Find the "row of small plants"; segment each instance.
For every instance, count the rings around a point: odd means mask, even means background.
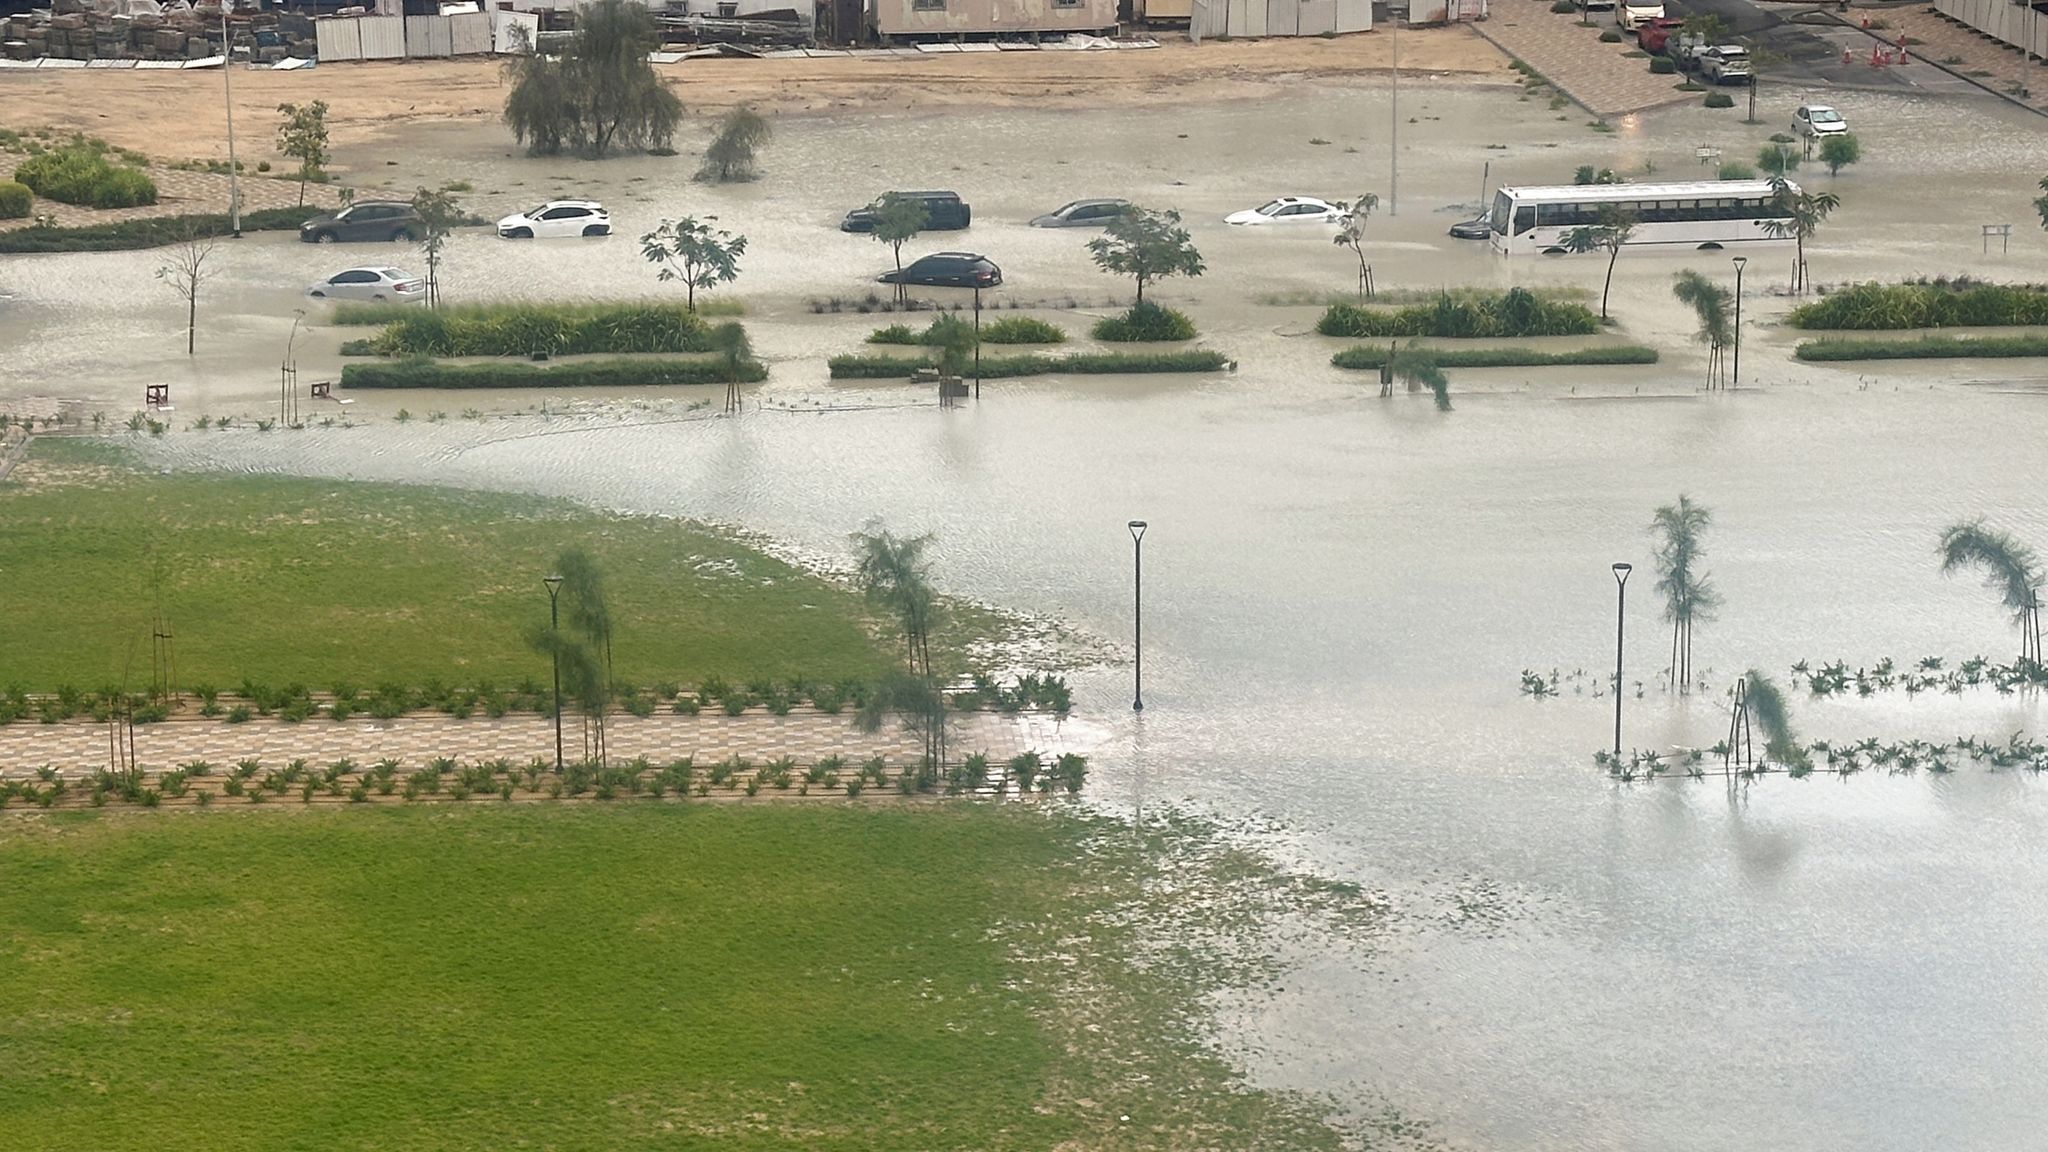
[[[1032,317],[1012,316],[985,323],[980,328],[979,339],[986,344],[1057,344],[1066,342],[1067,337],[1062,329],[1046,321]],[[866,343],[890,345],[925,345],[934,343],[931,327],[921,332],[899,323],[876,330],[866,338]]]
[[[871,787],[879,791],[892,786],[901,795],[1067,791],[1078,794],[1087,779],[1087,757],[1068,752],[1050,760],[1034,749],[1002,761],[1000,773],[984,751],[942,768],[928,761],[892,769],[884,756],[856,762],[835,754],[803,766],[786,756],[758,764],[736,755],[700,768],[688,756],[657,766],[645,757],[613,763],[572,762],[559,771],[538,756],[521,765],[504,758],[464,764],[444,756],[408,773],[399,759],[387,758],[363,766],[345,757],[318,768],[302,757],[270,770],[257,758],[244,759],[225,769],[200,759],[152,776],[142,768],[100,769],[77,783],[47,764],[32,779],[0,781],[0,810],[17,801],[47,810],[75,796],[94,808],[115,801],[149,807],[184,799],[205,807],[219,798],[258,804],[295,795],[302,804],[324,797],[359,804],[380,796],[405,800],[494,798],[510,801],[521,791],[535,798],[707,797],[716,789],[729,793],[837,791],[852,799]]]
[[[196,237],[225,236],[231,234],[231,220],[226,214],[184,214],[69,227],[37,225],[0,232],[0,254],[19,254],[134,250],[160,247]],[[242,231],[296,230],[306,218],[306,208],[272,208],[245,212],[241,218]]]
[[[1892,359],[1992,358],[2048,357],[2048,335],[1999,337],[1925,336],[1914,339],[1826,339],[1800,342],[1794,349],[1795,358],[1810,362],[1831,362]]]
[[[145,172],[126,164],[116,164],[104,149],[81,140],[32,155],[16,167],[13,179],[37,196],[77,206],[103,209],[124,208],[156,204],[159,189]]]
[[[1789,326],[1806,329],[1879,330],[1974,326],[2048,325],[2048,285],[1986,283],[1966,276],[1886,284],[1869,281],[1827,291],[1821,298],[1796,307],[1785,317]]]
[[[2024,687],[2048,688],[2048,667],[2029,659],[2003,665],[1982,655],[1971,657],[1950,668],[1941,656],[1922,657],[1913,668],[1901,668],[1889,657],[1867,667],[1850,668],[1843,660],[1812,666],[1803,661],[1791,667],[1791,681],[1795,687],[1803,680],[1812,696],[1823,698],[1850,695],[1865,697],[1901,689],[1910,696],[1926,692],[1961,693],[1969,688],[1990,687],[2005,695]]]
[[[1204,372],[1223,371],[1231,363],[1221,352],[1195,349],[1170,352],[1144,353],[1087,353],[1058,356],[1013,355],[981,357],[978,371],[983,378],[994,379],[1054,374],[1118,374]],[[893,356],[840,355],[828,360],[829,375],[836,379],[903,379],[933,364],[930,359]]]
[[[1531,367],[1537,366],[1653,364],[1660,356],[1654,348],[1626,345],[1595,347],[1559,352],[1545,352],[1522,347],[1471,349],[1427,349],[1436,364],[1444,368]],[[1360,370],[1378,369],[1400,355],[1398,349],[1373,345],[1360,345],[1341,350],[1332,356],[1332,364],[1337,368]]]
[[[421,358],[344,365],[340,385],[349,389],[463,389],[617,387],[660,385],[686,385],[760,382],[768,377],[768,368],[758,360],[744,359],[734,366],[721,359],[617,359],[565,363],[543,369],[520,363],[488,363],[454,364]]]
[[[1466,296],[1440,295],[1433,303],[1388,310],[1343,302],[1331,305],[1316,326],[1321,335],[1353,338],[1428,337],[1459,338],[1589,335],[1599,331],[1599,319],[1590,309],[1578,303],[1544,298],[1519,286],[1505,292]]]
[[[391,356],[503,356],[653,353],[701,353],[716,350],[711,326],[685,306],[632,302],[581,304],[497,303],[428,309],[396,304],[341,304],[335,309],[334,324],[350,326],[382,326],[368,344],[373,354]]]
[[[316,718],[343,720],[359,715],[388,720],[416,711],[438,711],[462,720],[480,714],[494,719],[515,712],[550,714],[548,689],[530,678],[508,689],[486,682],[468,686],[383,684],[368,690],[343,682],[319,697],[302,682],[273,686],[245,681],[231,693],[205,683],[191,689],[201,716],[236,723],[272,716],[293,724]],[[863,707],[871,697],[872,686],[861,680],[818,681],[755,679],[737,683],[712,675],[691,692],[674,683],[620,690],[615,705],[628,714],[647,718],[659,710],[689,715],[710,709],[737,716],[756,706],[781,716],[806,703],[827,715]],[[51,725],[83,716],[103,723],[125,705],[137,723],[164,722],[170,715],[165,703],[110,687],[88,692],[66,685],[51,695],[32,696],[17,686],[0,693],[0,725],[30,718]],[[976,674],[967,688],[947,693],[955,710],[1015,712],[1034,708],[1064,715],[1072,708],[1071,689],[1060,675],[1030,673],[1007,685],[985,674]]]
[[[1967,736],[1951,742],[1932,742],[1915,739],[1887,742],[1873,737],[1838,745],[1823,739],[1792,747],[1774,747],[1757,759],[1726,769],[1739,779],[1751,779],[1776,772],[1798,779],[1818,773],[1845,777],[1867,771],[1881,771],[1891,775],[1910,775],[1922,771],[1943,775],[1968,766],[1982,766],[1992,770],[2021,769],[2037,773],[2048,772],[2048,744],[2016,733],[2003,743]],[[1721,762],[1730,751],[1725,740],[1705,749],[1685,749],[1669,754],[1639,749],[1622,758],[1603,749],[1595,754],[1595,762],[1618,781],[1629,782],[1653,780],[1661,776],[1684,775],[1695,779],[1724,771],[1709,764],[1708,757]]]

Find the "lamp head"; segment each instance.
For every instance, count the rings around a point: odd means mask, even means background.
[[[1617,562],[1611,565],[1614,576],[1618,582],[1625,583],[1632,570],[1632,564],[1625,562]]]
[[[1133,520],[1128,523],[1128,527],[1134,540],[1141,540],[1148,526],[1145,521],[1137,520]]]
[[[551,574],[545,577],[543,581],[550,593],[551,597],[555,595],[563,582],[564,578],[557,574]]]
[[[1748,257],[1739,255],[1732,258],[1732,262],[1739,272],[1743,269],[1748,261]]]

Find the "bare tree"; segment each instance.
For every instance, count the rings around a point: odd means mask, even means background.
[[[171,287],[188,305],[188,355],[194,354],[196,343],[196,310],[202,287],[218,272],[212,261],[218,244],[213,238],[193,235],[172,246],[166,263],[156,269],[155,276]]]

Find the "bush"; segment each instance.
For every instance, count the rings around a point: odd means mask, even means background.
[[[918,345],[923,343],[922,334],[914,331],[904,324],[893,324],[873,332],[866,338],[866,342],[872,344],[897,345]]]
[[[1598,318],[1582,304],[1545,300],[1519,286],[1502,294],[1483,294],[1467,299],[1442,295],[1433,304],[1386,310],[1341,303],[1332,305],[1318,323],[1317,330],[1322,335],[1359,338],[1426,336],[1455,338],[1585,335],[1599,331]]]
[[[1854,285],[1793,309],[1785,319],[1790,326],[1808,329],[1882,330],[1971,326],[2010,326],[2048,324],[2048,286],[1987,284],[1967,279],[1952,281],[1941,279],[1921,283],[1885,284],[1870,282]]]
[[[1107,342],[1163,342],[1188,340],[1195,338],[1196,330],[1191,320],[1182,313],[1144,301],[1121,315],[1101,319],[1091,328],[1094,338]]]
[[[1752,180],[1756,178],[1756,170],[1749,164],[1738,161],[1731,161],[1721,164],[1718,170],[1718,179],[1723,181]]]
[[[1603,346],[1552,353],[1523,348],[1457,349],[1430,349],[1431,355],[1438,366],[1446,368],[1473,368],[1576,365],[1624,365],[1657,363],[1660,356],[1655,349],[1641,346]],[[1342,349],[1331,358],[1333,366],[1346,369],[1367,370],[1377,369],[1398,354],[1380,346],[1365,345]]]
[[[384,325],[370,345],[379,355],[476,356],[659,353],[700,353],[714,351],[708,324],[682,306],[632,303],[602,303],[577,305],[497,304],[426,310],[413,305],[344,304],[335,309],[336,325]]]
[[[90,252],[145,249],[180,242],[192,237],[223,236],[231,234],[230,219],[224,215],[197,214],[156,217],[77,227],[29,227],[0,232],[0,253]],[[244,213],[241,222],[244,231],[296,230],[307,217],[309,210],[300,208],[281,208]]]
[[[1578,12],[1578,3],[1574,0],[1553,0],[1550,8],[1550,12],[1563,14]]]
[[[0,181],[0,219],[12,219],[25,218],[31,214],[33,201],[33,192],[27,185],[13,181]]]
[[[1818,362],[1884,359],[2048,357],[2048,336],[1980,337],[1954,336],[1926,336],[1907,340],[1862,339],[1831,339],[1803,342],[1795,348],[1795,357],[1803,361]]]
[[[1652,56],[1650,62],[1649,69],[1654,74],[1672,74],[1676,72],[1676,66],[1673,60],[1664,56]]]
[[[1222,371],[1230,362],[1220,353],[1204,350],[1188,350],[1162,353],[1088,353],[1063,356],[984,356],[981,361],[981,374],[984,380],[1053,374],[1124,374]],[[848,356],[833,357],[828,363],[832,379],[901,379],[932,365],[926,360],[887,356]]]
[[[1705,107],[1717,109],[1733,108],[1734,104],[1733,98],[1725,93],[1716,91],[1708,93],[1703,102]]]
[[[726,383],[724,364],[709,360],[599,360],[539,369],[527,364],[449,364],[420,358],[386,363],[350,364],[343,367],[341,382],[343,388],[436,388],[440,389],[614,387]],[[767,367],[751,359],[742,364],[742,382],[757,382],[767,379]]]
[[[1049,322],[1029,317],[1012,316],[984,325],[981,331],[981,338],[984,343],[999,344],[1057,344],[1066,342],[1066,336],[1063,330]]]
[[[1619,43],[1623,40],[1619,31],[1610,28],[1602,31],[1599,35],[1599,40],[1604,43]]]
[[[14,178],[39,196],[82,207],[103,208],[123,208],[156,204],[158,193],[154,182],[141,170],[113,165],[101,151],[81,142],[34,155],[17,167]]]

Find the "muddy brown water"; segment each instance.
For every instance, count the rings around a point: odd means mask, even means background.
[[[1259,1083],[1327,1093],[1347,1109],[1391,1104],[1454,1146],[1491,1149],[2034,1148],[2044,1108],[2013,1076],[2046,1058],[2048,783],[1971,768],[1953,776],[1615,786],[1589,759],[1611,736],[1611,701],[1586,692],[1539,703],[1517,696],[1521,668],[1600,674],[1613,656],[1613,560],[1631,560],[1627,744],[1711,743],[1726,722],[1717,690],[1680,700],[1654,686],[1669,640],[1655,613],[1646,525],[1653,507],[1685,491],[1715,511],[1708,562],[1727,605],[1698,635],[1696,659],[1718,690],[1747,666],[1782,672],[1795,660],[2011,653],[2010,626],[1977,582],[1936,575],[1932,542],[1945,522],[1976,514],[2048,543],[2039,461],[2048,417],[2039,361],[1834,368],[1796,365],[1778,315],[1787,253],[1755,257],[1743,363],[1758,390],[1705,397],[1688,315],[1668,297],[1671,272],[1707,259],[1624,256],[1613,295],[1624,333],[1664,349],[1657,367],[1453,373],[1454,413],[1329,368],[1312,307],[1259,304],[1268,295],[1343,290],[1351,270],[1326,233],[1228,231],[1219,217],[1278,193],[1384,192],[1385,98],[1371,89],[1323,88],[1255,105],[1153,111],[784,121],[759,185],[709,190],[680,180],[687,163],[517,160],[490,127],[454,127],[351,159],[398,158],[397,184],[467,177],[492,213],[568,191],[603,195],[631,234],[664,213],[712,212],[753,239],[741,292],[774,377],[739,421],[690,409],[709,389],[563,397],[405,394],[362,399],[355,429],[172,434],[147,446],[164,463],[410,480],[567,495],[609,507],[729,520],[825,556],[870,517],[940,536],[939,575],[947,589],[1121,638],[1130,632],[1130,518],[1145,518],[1146,712],[1131,716],[1127,666],[1076,677],[1101,746],[1096,798],[1121,807],[1183,801],[1258,823],[1274,850],[1392,895],[1398,928],[1368,943],[1289,935],[1294,968],[1281,988],[1219,1003],[1219,1035]],[[944,414],[907,386],[828,384],[821,362],[887,318],[809,313],[806,298],[865,293],[887,254],[833,228],[839,213],[879,190],[956,186],[976,204],[976,227],[914,246],[984,250],[1005,265],[1008,297],[1106,302],[1123,289],[1089,269],[1074,233],[1028,231],[1019,221],[1074,196],[1117,193],[1186,210],[1211,273],[1163,288],[1240,367],[1208,378],[991,381],[981,403]],[[342,255],[263,236],[233,247],[196,363],[165,355],[179,320],[145,253],[0,261],[0,331],[11,350],[0,396],[82,394],[123,413],[144,380],[172,380],[180,413],[264,411],[300,288]],[[1964,271],[2013,279],[2048,278],[2048,247],[2030,223],[2031,174],[2048,167],[2038,127],[1988,100],[1948,102],[1837,92],[1871,159],[1832,182],[1846,203],[1810,255],[1820,281]],[[1564,180],[1579,162],[1689,175],[1697,144],[1747,155],[1807,93],[1771,91],[1764,128],[1692,108],[1618,122],[1610,136],[1508,94],[1440,88],[1405,96],[1400,212],[1376,220],[1374,255],[1383,286],[1532,283],[1598,288],[1597,258],[1505,262],[1442,234],[1477,199],[1481,163],[1493,159],[1495,183]],[[657,290],[625,235],[606,242],[516,245],[465,235],[450,255],[451,295],[595,297]],[[2041,703],[2021,696],[1811,702],[1794,694],[1797,723],[1812,738],[1991,736],[2041,728]],[[516,410],[545,399],[562,413],[398,425],[390,411]],[[333,370],[339,333],[318,324],[297,343],[308,378]],[[2011,256],[1980,256],[1979,223],[2016,223]]]

